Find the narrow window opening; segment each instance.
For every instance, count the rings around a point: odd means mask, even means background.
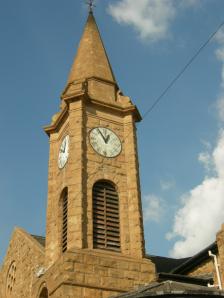
[[[67,235],[68,217],[68,193],[67,188],[63,191],[62,196],[62,236],[61,234],[62,240],[62,252],[65,253],[63,252],[67,251],[68,238]]]
[[[43,289],[40,294],[39,298],[48,298],[48,292],[47,288],[43,288]]]
[[[119,211],[119,200],[117,192],[113,184],[109,182],[105,181],[101,181],[96,183],[93,187],[93,247],[96,248],[112,250],[116,251],[120,251],[120,234]]]

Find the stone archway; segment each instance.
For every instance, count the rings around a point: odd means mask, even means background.
[[[46,287],[44,287],[41,292],[39,298],[48,298],[49,296],[48,295],[48,291]]]

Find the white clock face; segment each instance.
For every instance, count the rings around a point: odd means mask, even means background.
[[[95,151],[99,154],[105,157],[109,157],[110,158],[115,157],[119,155],[122,149],[121,142],[117,135],[112,131],[109,129],[101,127],[97,127],[97,128],[92,129],[90,133],[90,143]]]
[[[62,169],[65,165],[68,159],[69,153],[69,136],[67,136],[69,135],[65,136],[62,142],[59,150],[58,161],[58,165],[59,169]]]

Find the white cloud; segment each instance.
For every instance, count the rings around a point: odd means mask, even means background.
[[[219,97],[219,99],[217,101],[217,105],[216,105],[217,107],[219,119],[222,121],[224,121],[224,95],[221,94]]]
[[[172,189],[174,188],[176,184],[175,180],[171,179],[169,180],[161,180],[160,182],[160,186],[163,191],[167,191]]]
[[[173,0],[120,0],[115,3],[109,5],[108,10],[109,12],[118,23],[128,25],[133,27],[137,32],[142,39],[147,40],[154,42],[169,37],[169,32],[170,26],[172,22],[177,14],[177,10],[198,5],[201,0],[178,0],[178,3]]]
[[[179,5],[183,7],[199,7],[201,4],[201,0],[183,0],[179,2]]]
[[[203,151],[205,152],[201,152],[198,157],[198,161],[201,162],[204,167],[209,174],[212,171],[213,167],[213,165],[211,157],[208,151]]]
[[[217,145],[212,154],[212,155],[206,157],[206,164],[208,159],[210,159],[209,163],[215,165],[216,175],[217,176],[205,178],[202,183],[194,188],[188,193],[182,196],[182,207],[177,212],[175,216],[174,225],[171,233],[168,233],[167,238],[168,239],[178,236],[182,238],[176,242],[171,252],[172,257],[183,257],[192,255],[209,244],[214,241],[216,232],[220,229],[220,227],[224,220],[224,144],[224,131],[221,131]]]
[[[215,34],[215,39],[217,42],[223,46],[224,42],[224,31],[223,30],[219,30],[221,31],[217,32],[216,36]]]
[[[159,222],[162,218],[164,214],[165,210],[165,205],[163,200],[157,196],[152,194],[151,194],[144,197],[143,201],[144,209],[143,207],[144,216],[144,220],[146,221],[150,221]]]
[[[171,239],[176,237],[180,238],[175,243],[170,253],[174,257],[183,257],[193,255],[201,249],[215,240],[215,235],[224,221],[224,129],[220,129],[216,146],[211,153],[208,150],[199,154],[199,160],[204,166],[207,171],[210,175],[205,177],[201,184],[195,187],[187,193],[182,196],[182,206],[176,213],[173,227],[171,232],[167,234],[167,239]],[[224,32],[220,32],[216,37],[219,47],[215,54],[222,63],[221,92],[217,102],[218,113],[220,122],[224,121]]]

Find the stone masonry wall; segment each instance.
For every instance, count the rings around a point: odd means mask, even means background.
[[[43,265],[44,259],[44,248],[31,236],[21,229],[16,228],[11,239],[7,253],[3,264],[1,273],[2,281],[0,284],[1,287],[0,292],[0,298],[31,298],[31,292],[32,284],[35,279],[35,273],[38,268]],[[8,288],[9,286],[13,288],[11,292]]]
[[[215,267],[213,263],[213,260],[211,258],[205,261],[201,264],[197,266],[187,274],[190,276],[196,277],[198,276],[206,274],[212,274],[214,279],[214,283],[217,284],[217,279],[216,274]]]
[[[138,259],[125,257],[120,254],[105,251],[89,250],[82,249],[84,250],[75,250],[64,254],[35,284],[33,290],[33,297],[37,297],[38,292],[39,294],[41,284],[46,283],[50,297],[57,298],[61,297],[72,298],[76,297],[81,298],[106,298],[112,295],[130,290],[137,286],[146,284],[155,279],[155,269],[153,264],[147,259]]]
[[[220,231],[217,234],[216,238],[219,254],[218,262],[220,266],[219,267],[220,272],[221,276],[221,279],[222,287],[224,287],[224,224],[223,224]]]
[[[92,188],[95,182],[99,180],[108,180],[115,184],[117,188],[120,204],[120,226],[121,252],[125,255],[140,258],[144,256],[144,240],[142,218],[141,198],[139,176],[139,169],[137,153],[137,142],[135,132],[135,126],[134,117],[131,112],[127,114],[110,107],[101,106],[95,103],[91,103],[90,100],[81,96],[81,97],[69,103],[69,110],[60,127],[60,129],[51,134],[50,139],[49,175],[48,190],[47,226],[46,243],[46,266],[52,265],[61,256],[61,226],[60,197],[64,187],[68,187],[68,249],[72,249],[93,248]],[[116,158],[105,158],[95,152],[90,143],[89,138],[90,130],[96,127],[106,127],[115,132],[122,142],[122,151]],[[69,156],[68,161],[63,169],[59,169],[57,164],[59,150],[62,140],[66,135],[70,135]]]
[[[4,297],[3,294],[4,284],[3,279],[3,275],[1,270],[3,269],[1,267],[0,269],[0,298]]]
[[[86,107],[87,113],[86,135],[87,153],[87,199],[86,203],[87,211],[87,238],[88,248],[92,248],[93,239],[92,214],[92,190],[94,183],[100,180],[108,180],[116,185],[119,198],[120,217],[121,252],[125,255],[140,258],[144,256],[144,240],[142,218],[141,198],[139,176],[139,169],[137,151],[137,142],[135,132],[135,125],[133,115],[124,116],[122,113],[98,106],[94,104],[90,104]],[[122,150],[118,156],[114,158],[104,158],[95,152],[91,146],[89,140],[89,132],[95,127],[105,127],[113,131],[120,139],[122,143]]]

